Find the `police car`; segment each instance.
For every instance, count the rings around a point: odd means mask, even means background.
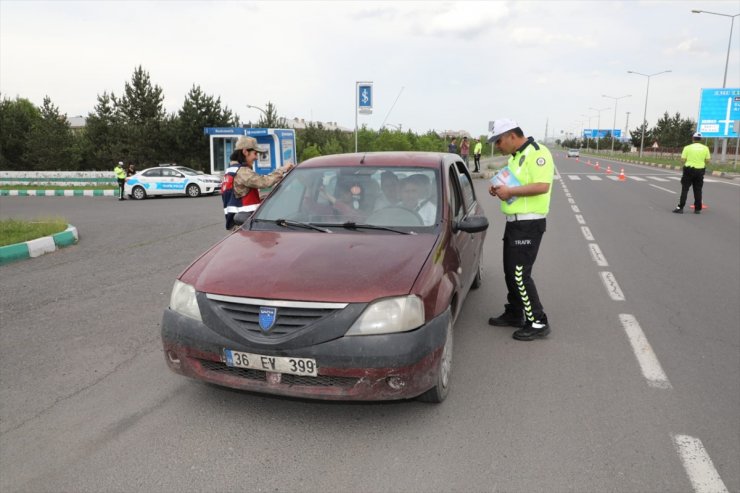
[[[579,149],[568,149],[567,153],[567,157],[579,157],[580,154]]]
[[[144,199],[150,196],[163,195],[186,195],[190,197],[197,197],[203,194],[211,194],[220,192],[221,181],[219,177],[202,173],[187,167],[172,165],[159,165],[161,166],[145,169],[126,179],[124,191],[126,195],[138,200]]]

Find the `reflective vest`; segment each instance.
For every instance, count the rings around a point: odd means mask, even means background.
[[[501,210],[505,215],[532,213],[547,215],[549,209],[554,173],[554,163],[550,151],[543,145],[539,144],[530,136],[526,143],[521,147],[509,158],[508,167],[522,185],[526,185],[534,183],[548,183],[550,187],[547,193],[534,196],[525,196],[519,197],[510,204],[505,201],[501,201]]]
[[[124,170],[118,165],[114,167],[114,172],[116,176],[117,179],[122,180],[126,178],[126,174]]]

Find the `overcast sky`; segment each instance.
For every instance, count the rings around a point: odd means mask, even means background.
[[[39,106],[46,94],[67,116],[88,115],[104,91],[119,94],[139,64],[164,91],[167,111],[179,110],[188,91],[195,83],[240,115],[242,121],[257,121],[260,112],[245,105],[265,106],[271,100],[281,116],[336,122],[343,127],[355,128],[354,95],[355,81],[374,81],[375,113],[359,117],[359,123],[378,129],[383,122],[420,132],[431,130],[465,130],[474,135],[486,133],[489,120],[505,116],[517,120],[527,133],[542,138],[549,118],[549,136],[590,126],[597,126],[596,112],[588,108],[612,108],[601,112],[601,128],[611,128],[615,101],[601,96],[632,96],[618,101],[615,128],[624,128],[627,111],[631,129],[642,120],[648,78],[626,73],[630,70],[650,74],[669,69],[673,72],[651,78],[646,120],[652,126],[664,111],[698,118],[700,88],[722,87],[730,28],[730,18],[690,12],[699,9],[727,14],[740,14],[739,1],[601,1],[439,2],[367,1],[301,2],[191,1],[28,1],[0,0],[0,91],[4,98],[26,97]],[[726,87],[740,87],[740,21],[736,18]]]

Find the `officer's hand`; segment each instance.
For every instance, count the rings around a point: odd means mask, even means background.
[[[502,186],[495,187],[495,193],[500,199],[505,201],[512,197],[512,193],[510,191],[509,187],[508,187],[504,185],[500,185]]]
[[[490,195],[495,197],[496,195],[496,190],[494,186],[493,185],[489,185],[489,193]]]

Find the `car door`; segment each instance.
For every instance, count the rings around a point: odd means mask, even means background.
[[[162,193],[158,188],[158,184],[162,177],[161,169],[155,168],[144,171],[141,176],[141,183],[144,187],[148,195],[152,195]]]
[[[448,168],[449,193],[451,202],[452,223],[461,221],[469,216],[483,214],[478,206],[469,171],[462,161],[453,161]],[[453,230],[452,235],[453,239],[452,243],[457,251],[459,258],[459,270],[462,287],[467,290],[471,286],[478,271],[483,240],[485,233],[470,233]]]

